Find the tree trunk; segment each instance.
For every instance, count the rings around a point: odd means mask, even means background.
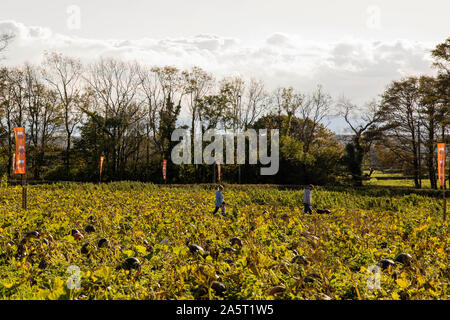
[[[12,146],[12,137],[11,132],[12,127],[11,122],[8,115],[8,156],[7,175],[10,179],[11,177],[12,170],[13,162],[12,164],[13,159],[12,155],[13,151]]]
[[[430,183],[430,187],[434,189],[437,189],[437,181],[435,172],[434,161],[434,127],[432,124],[428,129],[428,134],[427,151],[426,160],[428,172],[429,179]]]
[[[422,180],[421,155],[421,136],[420,129],[420,125],[418,122],[418,145],[417,149],[418,157],[418,174],[419,184],[419,188],[422,188]]]
[[[146,153],[146,162],[145,175],[146,181],[149,181],[149,175],[150,157],[150,135],[149,124],[147,124],[147,130]]]
[[[416,143],[415,135],[413,133],[411,143],[413,154],[413,164],[414,180],[415,188],[419,189],[420,187],[418,173],[419,173],[418,164],[417,146]]]
[[[67,136],[66,154],[66,177],[69,178],[70,178],[70,158],[71,140],[71,135],[68,131]]]

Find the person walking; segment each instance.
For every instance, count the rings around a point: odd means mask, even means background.
[[[216,214],[219,209],[222,209],[222,214],[225,214],[225,202],[222,193],[224,189],[223,185],[219,185],[218,190],[217,188],[216,195],[215,210],[212,214]]]
[[[311,210],[312,204],[312,197],[311,192],[314,188],[315,187],[311,184],[305,188],[304,193],[304,197],[303,201],[304,207],[304,211],[305,215],[307,213],[312,214],[312,208]]]

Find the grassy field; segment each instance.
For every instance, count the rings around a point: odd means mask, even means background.
[[[313,192],[313,201],[318,208],[328,208],[333,212],[328,215],[304,215],[302,205],[303,191],[279,190],[274,187],[227,187],[223,195],[229,205],[225,216],[212,214],[214,207],[214,190],[201,187],[160,187],[146,184],[121,182],[101,185],[87,184],[64,184],[30,186],[28,190],[29,211],[21,210],[21,187],[3,187],[0,191],[0,298],[9,299],[448,299],[450,274],[448,225],[443,225],[440,199],[416,194],[397,195],[388,190],[349,190],[333,191],[319,188]],[[369,272],[374,265],[381,266],[380,259],[394,259],[400,253],[408,253],[411,258],[403,263],[396,261],[390,266],[373,274]],[[67,272],[69,266],[79,267],[80,288],[68,290],[67,281],[78,275]],[[366,284],[380,275],[380,288],[370,289]],[[108,239],[109,246],[99,247],[100,238]],[[188,246],[194,244],[200,246],[197,252],[191,252]],[[78,229],[83,236],[71,235],[71,229]],[[92,233],[84,231],[87,225],[94,226]],[[130,257],[138,258],[128,263],[123,263]]]
[[[396,178],[400,178],[404,176],[400,173],[384,173],[376,169],[371,176],[371,179],[364,181],[364,185],[369,186],[385,186],[390,187],[388,186],[397,187],[415,187],[414,180],[412,179],[394,179]],[[422,188],[426,189],[431,187],[429,179],[422,179]],[[447,189],[450,188],[450,182],[447,180]],[[365,171],[364,173],[369,173],[369,171]],[[385,178],[392,178],[393,179],[387,179]],[[378,179],[383,178],[385,179]]]
[[[371,178],[373,179],[364,182],[364,185],[369,186],[377,186],[396,187],[411,187],[411,188],[415,187],[414,180],[412,179],[383,179]],[[422,188],[430,188],[430,184],[429,180],[422,180]]]

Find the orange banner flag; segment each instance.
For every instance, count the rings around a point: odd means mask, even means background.
[[[440,185],[443,186],[445,185],[445,143],[438,143],[437,146],[438,166],[438,177]]]
[[[163,160],[163,167],[162,171],[163,175],[163,179],[166,180],[166,174],[167,164],[167,160]]]
[[[100,159],[100,175],[102,173],[104,158],[104,156],[101,156]]]
[[[25,128],[23,127],[15,127],[14,130],[15,139],[16,147],[16,151],[14,167],[14,174],[25,174],[26,172],[26,164],[25,143]]]

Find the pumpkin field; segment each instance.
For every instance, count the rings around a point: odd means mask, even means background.
[[[389,189],[338,189],[316,188],[313,193],[313,202],[317,208],[328,208],[331,214],[303,214],[303,190],[285,190],[271,186],[225,186],[224,197],[228,205],[225,214],[214,214],[215,189],[211,186],[159,186],[141,183],[121,182],[104,184],[55,184],[28,186],[28,211],[21,208],[21,186],[3,186],[0,190],[0,299],[150,299],[154,300],[181,299],[362,299],[435,299],[448,300],[450,295],[450,242],[447,223],[443,223],[441,198],[435,195],[396,193]]]

